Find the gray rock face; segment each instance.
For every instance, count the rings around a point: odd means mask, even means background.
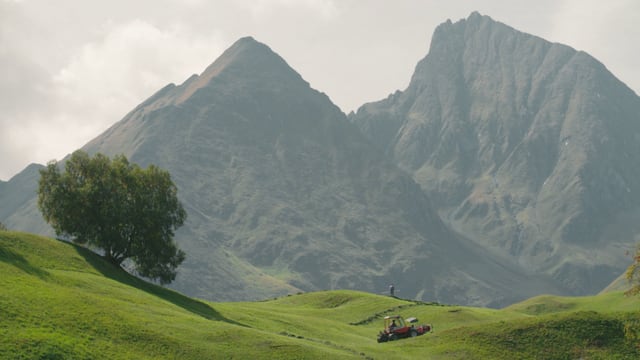
[[[53,235],[53,231],[44,220],[37,207],[36,198],[36,192],[39,175],[39,170],[43,168],[43,165],[31,164],[21,172],[6,182],[0,182],[0,221],[9,229],[28,229],[32,232],[49,235]]]
[[[544,277],[530,278],[516,266],[487,252],[468,240],[453,233],[444,225],[419,185],[375,148],[326,96],[314,90],[278,56],[267,47],[247,37],[236,43],[200,75],[194,75],[181,85],[168,85],[135,109],[119,122],[84,147],[89,153],[122,154],[143,166],[152,163],[170,171],[190,217],[175,238],[188,255],[173,286],[189,295],[215,300],[255,300],[296,292],[322,289],[351,288],[375,292],[384,291],[388,283],[394,282],[404,297],[476,305],[499,306],[552,289],[554,285]],[[35,199],[37,172],[28,169],[16,178],[25,178],[24,198],[11,202],[13,209],[25,207],[29,212],[17,213],[13,228],[43,233]],[[1,185],[0,192],[21,182],[13,180]]]
[[[619,275],[629,263],[624,252],[640,239],[640,181],[640,98],[588,54],[517,31],[488,17],[476,13],[456,23],[447,22],[436,28],[429,53],[417,66],[409,87],[381,101],[363,106],[349,119],[402,168],[411,173],[433,201],[443,218],[455,229],[495,253],[509,257],[529,271],[551,275],[567,294],[596,293]]]
[[[629,262],[624,254],[640,236],[640,158],[640,99],[589,55],[520,32],[475,13],[467,19],[437,27],[429,53],[418,65],[409,87],[381,101],[365,105],[347,118],[325,95],[311,88],[280,56],[252,38],[240,39],[200,75],[194,75],[180,85],[167,85],[83,148],[91,153],[122,154],[143,166],[153,163],[170,172],[189,217],[175,238],[188,257],[172,287],[189,295],[214,300],[255,300],[301,291],[348,288],[382,293],[392,281],[402,297],[479,306],[500,306],[542,293],[581,294],[596,293],[619,275]],[[37,168],[31,166],[8,182],[0,182],[0,221],[13,229],[50,234],[36,206]]]
[[[533,289],[549,288],[547,279],[532,279],[532,286],[520,292],[511,291],[527,277],[516,267],[503,264],[474,244],[452,233],[443,223],[418,184],[374,147],[325,95],[316,91],[268,47],[249,38],[237,42],[199,76],[193,76],[180,86],[169,85],[146,101],[106,132],[85,146],[85,151],[112,154],[123,153],[141,165],[153,163],[170,171],[189,214],[188,224],[178,233],[177,240],[188,256],[173,287],[190,295],[217,300],[251,300],[308,290],[348,288],[377,292],[393,280],[406,297],[495,306],[536,294]],[[485,263],[483,273],[477,273],[478,263]]]

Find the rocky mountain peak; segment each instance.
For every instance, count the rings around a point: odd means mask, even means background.
[[[200,89],[206,87],[213,82],[226,82],[224,86],[245,86],[250,84],[254,86],[258,83],[267,84],[277,79],[277,83],[281,84],[308,84],[299,74],[288,65],[284,59],[274,52],[266,45],[250,37],[244,37],[238,40],[198,76],[192,76],[181,86],[184,88],[177,102],[181,102],[187,99]]]
[[[549,274],[575,295],[598,290],[621,273],[621,253],[613,250],[622,243],[634,241],[634,230],[628,226],[628,211],[640,208],[640,189],[632,179],[638,178],[638,159],[627,155],[640,151],[634,138],[640,131],[637,114],[640,107],[640,99],[589,54],[521,32],[477,12],[455,23],[447,21],[435,29],[429,53],[417,66],[409,87],[390,98],[362,106],[350,119],[403,168],[414,174],[414,178],[435,201],[440,212],[459,233],[467,234],[482,246],[515,258],[529,270]],[[592,260],[589,251],[579,248],[585,244],[596,246],[610,257],[606,260]]]
[[[481,36],[485,36],[490,33],[495,32],[513,31],[520,32],[500,22],[496,21],[489,16],[481,14],[477,12],[473,12],[465,19],[460,19],[459,21],[453,22],[449,19],[445,22],[439,25],[435,30],[432,37],[431,51],[440,46],[444,45],[459,36],[467,40],[472,37]]]
[[[448,230],[432,207],[430,200],[413,179],[380,153],[325,95],[313,89],[284,60],[265,45],[249,37],[237,41],[200,75],[193,76],[180,86],[165,87],[109,130],[84,147],[90,152],[123,153],[139,164],[153,163],[170,171],[189,215],[189,223],[177,235],[177,240],[187,254],[187,259],[174,285],[176,289],[198,297],[233,300],[271,296],[292,291],[332,288],[355,288],[373,291],[393,278],[401,280],[405,295],[420,298],[423,293],[451,302],[467,302],[467,296],[458,297],[451,285],[464,283],[465,292],[483,293],[473,302],[499,304],[514,296],[510,292],[488,298],[504,283],[513,284],[518,275],[503,278],[493,259],[487,265],[487,282],[499,278],[498,285],[465,281],[473,271],[464,259],[486,258],[482,250]],[[266,276],[264,269],[276,269],[281,276]],[[456,260],[443,261],[447,254],[456,254]],[[220,293],[217,289],[223,286],[231,290]],[[245,270],[228,272],[239,266]]]
[[[248,36],[237,41],[200,75],[194,75],[179,86],[169,84],[83,148],[91,153],[122,154],[140,165],[155,164],[170,171],[190,217],[176,237],[188,256],[174,287],[193,296],[217,300],[248,300],[317,289],[350,288],[376,292],[392,280],[403,289],[403,297],[467,304],[500,306],[539,293],[580,294],[597,292],[622,271],[623,252],[639,235],[640,193],[640,158],[639,98],[587,54],[526,34],[474,12],[468,18],[438,26],[428,55],[419,63],[409,87],[381,101],[365,105],[348,119],[325,95],[314,90],[282,58],[265,45]],[[31,188],[18,190],[16,179],[0,184],[1,221],[13,227],[37,232],[34,221],[43,222],[35,203],[36,169],[24,183]]]
[[[504,63],[509,63],[515,61],[523,61],[527,59],[526,53],[533,47],[540,48],[546,48],[552,44],[532,35],[521,32],[478,12],[473,12],[468,18],[460,20],[454,23],[448,20],[437,27],[433,34],[428,55],[418,63],[412,82],[422,82],[429,81],[428,74],[434,67],[443,72],[444,76],[460,78],[469,75],[483,65],[488,65],[495,68]]]

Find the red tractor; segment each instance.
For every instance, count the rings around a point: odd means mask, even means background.
[[[384,317],[384,330],[380,331],[377,338],[378,343],[396,340],[401,338],[414,337],[428,333],[432,330],[432,326],[427,324],[417,325],[413,325],[418,322],[418,319],[414,317],[406,318],[406,323],[402,316],[398,315],[393,315]]]

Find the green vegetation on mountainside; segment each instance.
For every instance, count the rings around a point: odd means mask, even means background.
[[[624,297],[621,292],[581,298],[540,296],[501,310],[429,304],[347,290],[309,293],[256,302],[206,303],[140,280],[109,264],[88,250],[66,243],[28,234],[0,231],[0,359],[63,359],[86,358],[109,359],[154,359],[247,358],[260,359],[373,358],[410,359],[420,357],[434,359],[536,359],[545,358],[632,359],[640,357],[640,299]],[[414,316],[435,326],[435,332],[420,337],[380,344],[375,341],[384,315],[395,314]]]

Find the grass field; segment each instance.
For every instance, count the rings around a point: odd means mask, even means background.
[[[501,310],[422,303],[348,290],[296,294],[266,301],[213,303],[190,298],[175,292],[143,281],[113,267],[91,252],[70,244],[29,234],[0,231],[0,359],[382,359],[640,359],[640,298],[629,298],[619,292],[580,298],[539,296]],[[376,343],[376,333],[381,329],[382,317],[389,314],[413,315],[435,327],[433,332],[419,337],[380,344]]]

